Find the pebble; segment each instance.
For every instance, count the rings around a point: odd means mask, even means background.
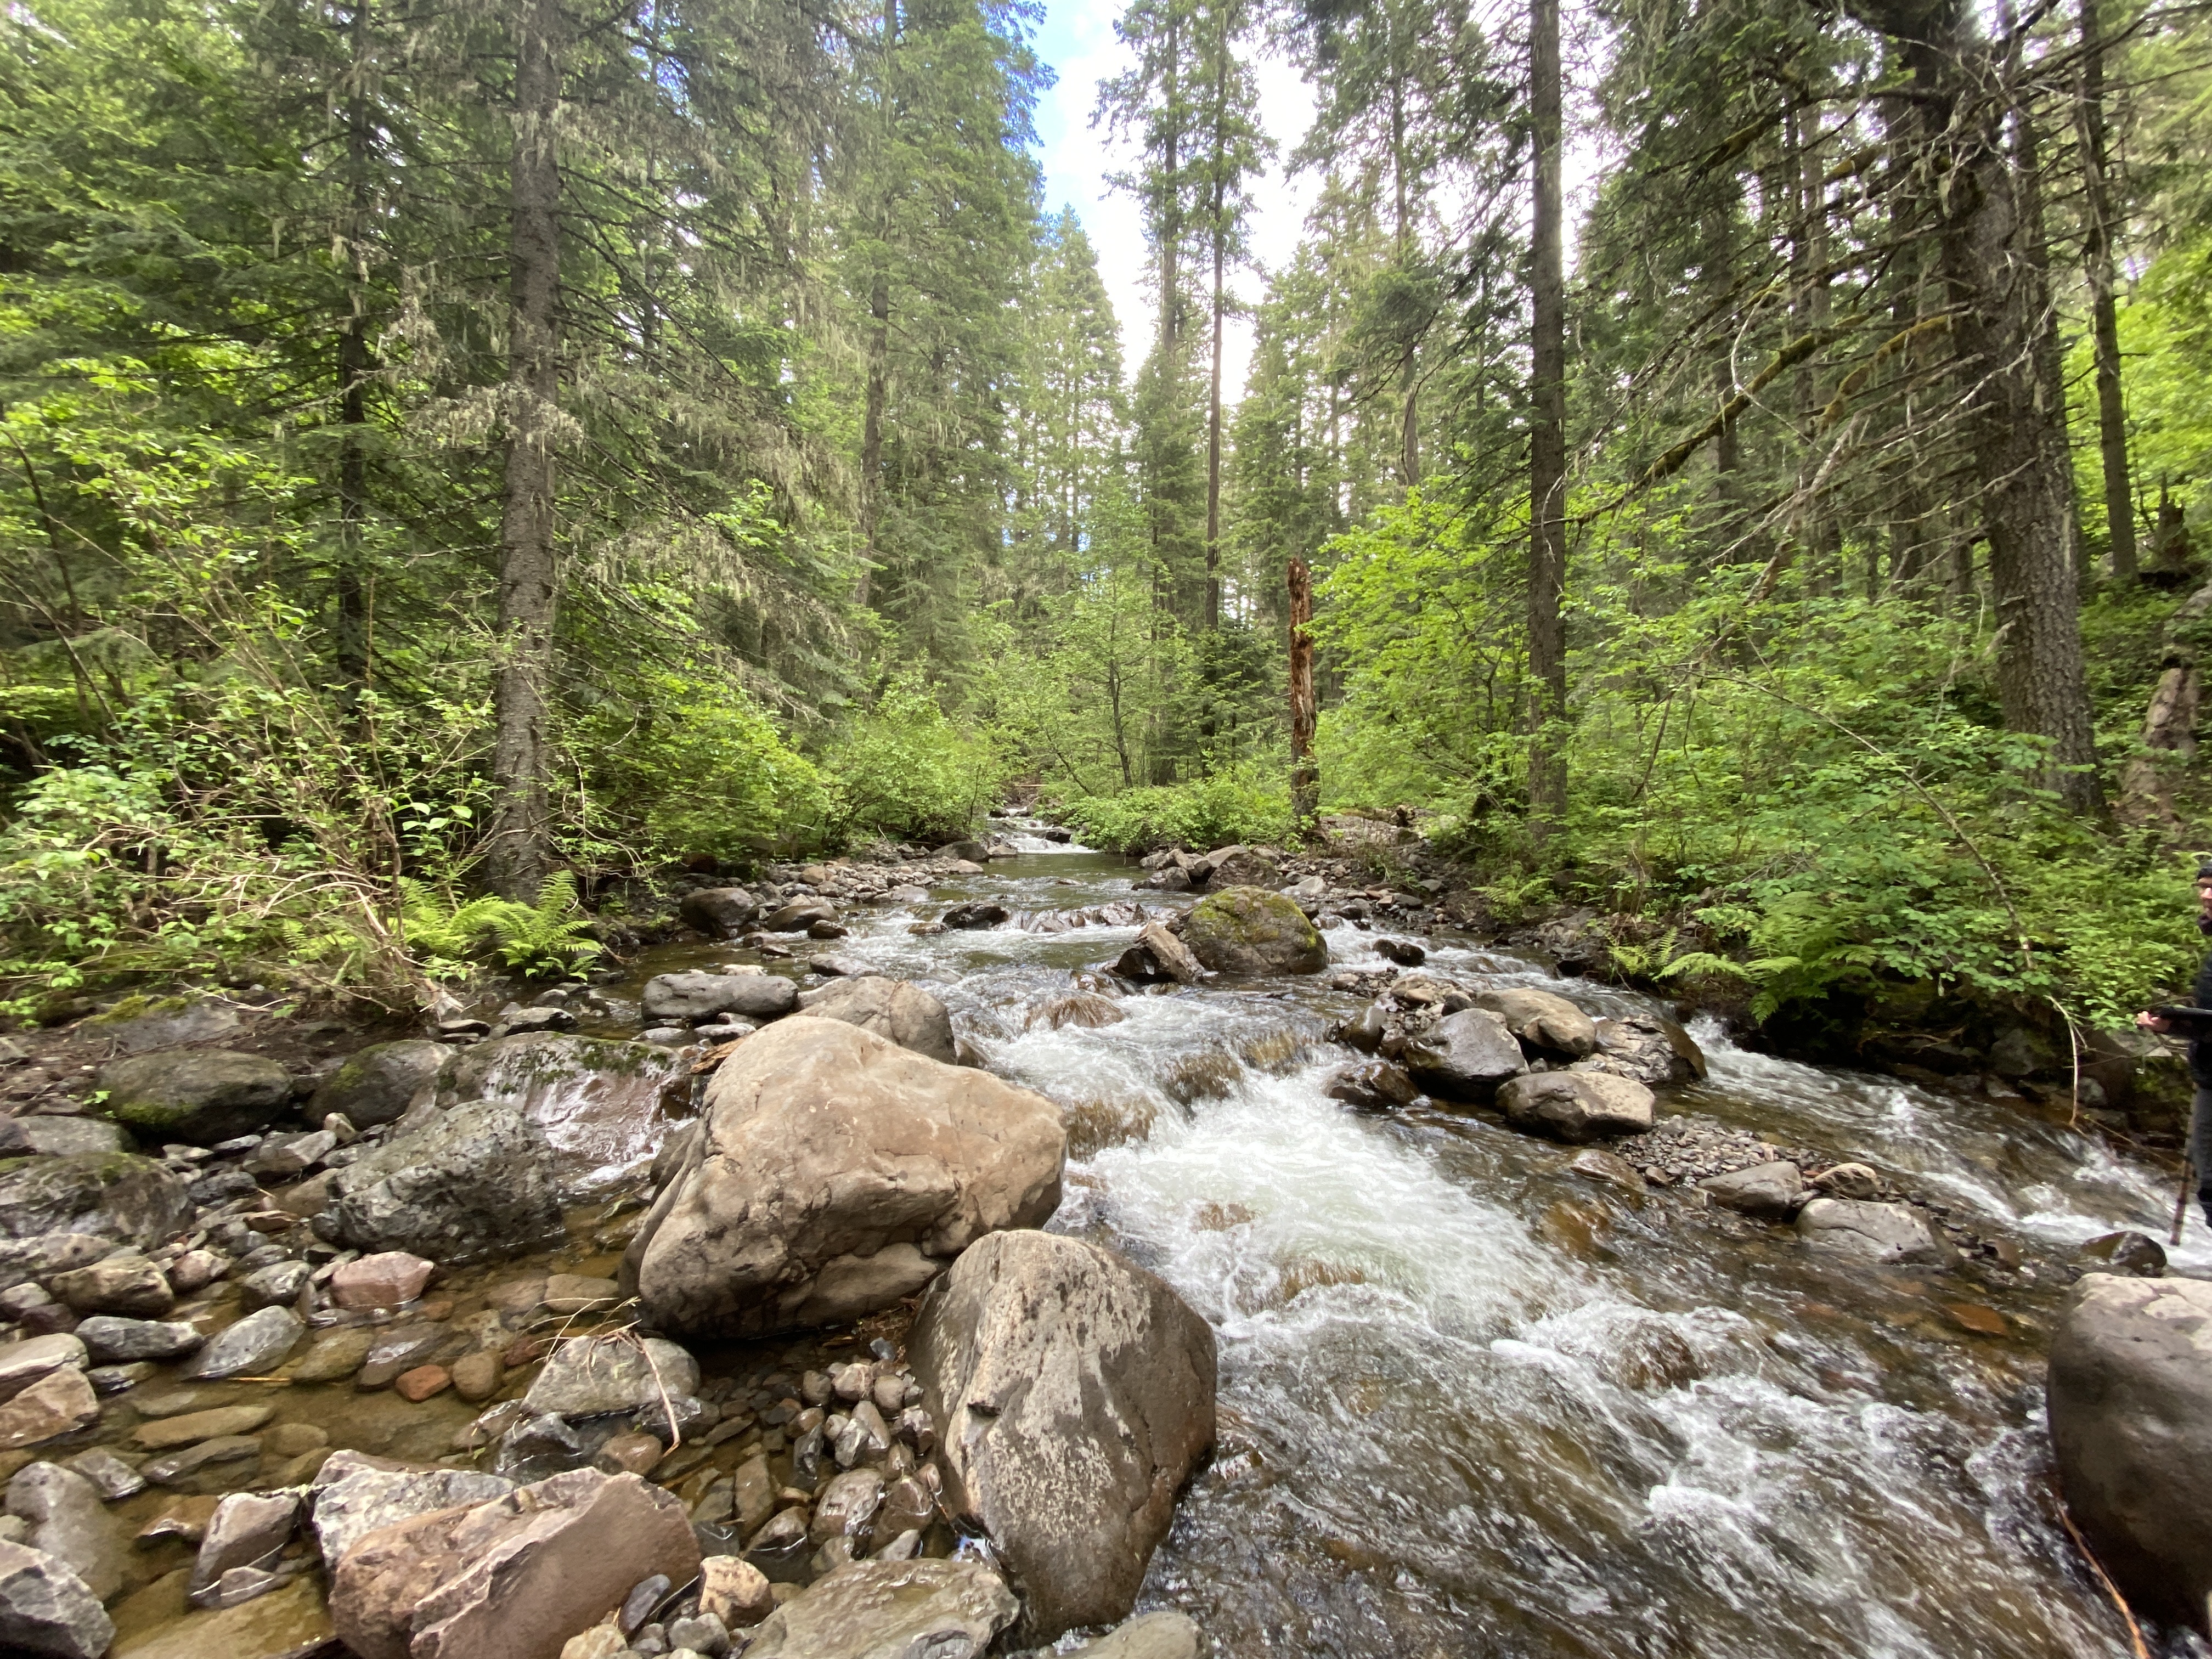
[[[394,1391],[410,1402],[420,1403],[452,1387],[452,1376],[444,1366],[432,1364],[419,1366],[400,1374],[392,1382]]]

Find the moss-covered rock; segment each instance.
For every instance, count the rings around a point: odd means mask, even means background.
[[[36,1157],[0,1161],[0,1238],[34,1238],[46,1234],[75,1233],[115,1239],[148,1249],[165,1241],[182,1225],[191,1212],[185,1176],[150,1158],[123,1152],[94,1152],[67,1156]]]
[[[171,1049],[135,1055],[111,1062],[98,1075],[107,1115],[143,1132],[147,1139],[208,1145],[263,1130],[279,1115],[290,1097],[291,1077],[283,1066],[262,1056],[231,1051]]]
[[[313,1099],[309,1115],[318,1122],[331,1113],[341,1113],[357,1127],[366,1128],[398,1120],[417,1097],[434,1088],[442,1069],[458,1052],[448,1045],[422,1039],[404,1039],[370,1045],[353,1054],[321,1084]]]
[[[1329,957],[1323,938],[1294,902],[1285,896],[1253,886],[1238,885],[1210,893],[1188,912],[1182,931],[1183,940],[1204,967],[1215,972],[1243,975],[1316,973],[1328,966]]]

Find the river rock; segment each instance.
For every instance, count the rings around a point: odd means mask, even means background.
[[[2059,1482],[2069,1510],[2130,1601],[2149,1617],[2203,1627],[2212,1589],[2212,1284],[2189,1279],[2147,1279],[2090,1273],[2075,1284],[2051,1345],[2046,1405]]]
[[[1016,1616],[1019,1607],[1001,1577],[977,1562],[963,1560],[914,1559],[898,1562],[867,1562],[842,1567],[818,1580],[803,1595],[785,1603],[757,1627],[745,1659],[977,1659]]]
[[[100,1315],[81,1321],[72,1335],[83,1344],[93,1361],[101,1364],[174,1359],[198,1349],[205,1340],[196,1326],[185,1322],[165,1322]]]
[[[1146,1613],[1127,1620],[1109,1633],[1074,1650],[1068,1659],[1198,1659],[1202,1635],[1195,1622],[1180,1612],[1167,1610]]]
[[[1024,1030],[1060,1030],[1071,1025],[1092,1030],[1123,1022],[1127,1016],[1112,998],[1090,992],[1077,991],[1067,995],[1048,999],[1029,1011],[1024,1020]]]
[[[1715,1203],[1765,1220],[1789,1220],[1804,1196],[1805,1186],[1799,1165],[1789,1161],[1778,1161],[1703,1179],[1696,1184],[1708,1193]]]
[[[1799,1211],[1795,1225],[1806,1243],[1812,1248],[1868,1261],[1887,1262],[1935,1260],[1942,1254],[1936,1240],[1919,1215],[1906,1205],[1815,1197]]]
[[[1480,1100],[1488,1098],[1505,1081],[1526,1073],[1527,1062],[1519,1044],[1498,1014],[1468,1007],[1445,1016],[1429,1029],[1406,1041],[1401,1055],[1407,1071],[1430,1092],[1452,1099]]]
[[[418,1298],[435,1268],[432,1261],[404,1251],[386,1251],[363,1256],[337,1267],[329,1281],[331,1297],[335,1305],[344,1309],[397,1308]]]
[[[956,1048],[950,1013],[942,1000],[916,985],[873,973],[842,980],[801,994],[801,1008],[813,1017],[839,1020],[863,1028],[900,1046],[948,1065],[955,1062]]]
[[[29,1241],[50,1235],[91,1236],[152,1249],[180,1230],[192,1211],[186,1176],[155,1160],[124,1152],[27,1158],[0,1170],[0,1238]]]
[[[1275,888],[1282,883],[1281,871],[1276,862],[1255,848],[1241,844],[1234,844],[1209,852],[1187,867],[1193,882],[1218,890],[1240,885]]]
[[[1171,1524],[1176,1492],[1214,1441],[1217,1357],[1213,1330],[1163,1281],[1097,1245],[1059,1235],[1025,1230],[991,1235],[963,1253],[923,1299],[909,1342],[913,1367],[942,1436],[945,1507],[968,1528],[984,1532],[1024,1597],[1025,1639],[1045,1644],[1075,1626],[1110,1622],[1129,1613],[1153,1549]]]
[[[291,1078],[282,1065],[259,1055],[222,1050],[170,1049],[130,1056],[110,1062],[98,1073],[106,1113],[156,1141],[179,1141],[205,1146],[258,1132],[275,1120],[290,1098]]]
[[[65,1364],[26,1387],[0,1407],[0,1451],[38,1445],[87,1425],[99,1419],[99,1401],[82,1368]]]
[[[1878,1198],[1882,1189],[1881,1178],[1875,1170],[1861,1163],[1847,1162],[1833,1165],[1812,1176],[1809,1184],[1826,1196],[1841,1200],[1870,1200]]]
[[[679,914],[684,922],[710,939],[725,939],[738,937],[759,914],[759,905],[744,887],[726,886],[694,890],[684,895],[679,904]]]
[[[91,1266],[55,1275],[47,1283],[54,1297],[81,1313],[115,1314],[137,1318],[156,1318],[173,1306],[174,1294],[160,1267],[143,1255],[133,1253],[116,1255]]]
[[[1411,1104],[1419,1097],[1420,1091],[1407,1071],[1387,1061],[1374,1060],[1340,1067],[1322,1083],[1324,1095],[1366,1111],[1391,1111]]]
[[[1257,885],[1233,885],[1210,892],[1186,914],[1181,937],[1198,962],[1211,971],[1247,976],[1319,972],[1328,965],[1328,952],[1325,941],[1295,902]]]
[[[1704,1079],[1709,1068],[1702,1051],[1683,1026],[1657,1016],[1628,1015],[1596,1020],[1597,1053],[1578,1063],[1578,1068],[1601,1070],[1628,1077],[1654,1088]]]
[[[113,1640],[114,1629],[98,1597],[65,1563],[41,1550],[10,1542],[0,1542],[0,1650],[47,1659],[100,1659]]]
[[[1513,1127],[1573,1144],[1641,1133],[1653,1127],[1655,1102],[1650,1089],[1630,1079],[1601,1073],[1553,1072],[1513,1077],[1498,1088],[1497,1099]]]
[[[0,1402],[9,1401],[61,1368],[69,1367],[82,1370],[89,1364],[88,1341],[73,1333],[57,1333],[0,1346]]]
[[[1066,1136],[1053,1103],[975,1069],[943,1065],[848,1023],[799,1015],[750,1037],[713,1076],[703,1127],[634,1237],[624,1263],[624,1290],[638,1294],[652,1322],[669,1331],[708,1330],[727,1339],[848,1322],[912,1295],[979,1236],[1004,1227],[1039,1225],[1057,1208]]]
[[[398,1466],[353,1451],[338,1451],[325,1462],[316,1476],[312,1526],[315,1541],[326,1565],[335,1570],[355,1542],[372,1533],[418,1516],[461,1506],[471,1507],[501,1498],[515,1490],[515,1482],[494,1474],[472,1469],[419,1468]]]
[[[698,1364],[684,1347],[659,1339],[633,1340],[620,1337],[577,1337],[562,1343],[547,1360],[524,1398],[524,1406],[532,1415],[550,1412],[568,1419],[635,1410],[659,1405],[664,1395],[672,1401],[696,1395],[700,1382]]]
[[[769,1615],[775,1605],[772,1584],[758,1569],[739,1556],[720,1555],[705,1558],[701,1564],[700,1606],[702,1613],[716,1617],[728,1631],[750,1627]]]
[[[260,1564],[289,1540],[300,1516],[301,1495],[295,1490],[269,1493],[237,1492],[223,1497],[210,1517],[191,1575],[188,1589],[191,1593],[204,1592],[232,1569]]]
[[[2140,1231],[2123,1231],[2098,1236],[2083,1243],[2075,1253],[2081,1261],[2119,1273],[2147,1278],[2162,1277],[2167,1268],[2166,1251],[2155,1241]]]
[[[646,983],[641,1004],[647,1020],[666,1020],[688,1025],[719,1015],[734,1015],[750,1021],[767,1022],[793,1012],[799,1006],[799,993],[795,981],[768,974],[726,975],[689,971],[659,975]]]
[[[515,1109],[543,1132],[554,1153],[556,1176],[571,1190],[592,1185],[607,1170],[636,1164],[652,1154],[678,1113],[689,1115],[689,1062],[659,1045],[540,1031],[496,1038],[463,1051],[446,1066],[438,1081],[438,1100],[447,1104],[478,1102]]]
[[[18,1471],[7,1484],[5,1511],[29,1523],[28,1545],[64,1561],[93,1593],[103,1601],[113,1595],[124,1583],[125,1545],[98,1490],[85,1476],[52,1462],[34,1462]]]
[[[328,1240],[369,1252],[400,1249],[446,1262],[527,1252],[559,1234],[562,1223],[553,1154],[544,1131],[513,1107],[473,1103],[451,1107],[419,1132],[387,1143],[331,1175],[332,1205],[315,1218],[316,1231]]]
[[[658,1573],[679,1584],[696,1575],[701,1554],[682,1506],[673,1496],[633,1476],[577,1468],[471,1508],[438,1510],[398,1522],[359,1538],[345,1553],[333,1577],[331,1607],[337,1635],[362,1659],[475,1659],[557,1654],[568,1639],[602,1620],[640,1582]]]
[[[223,1330],[206,1343],[182,1374],[198,1380],[218,1380],[234,1376],[267,1375],[283,1361],[306,1330],[305,1323],[292,1309],[282,1305],[264,1307]]]
[[[947,929],[974,930],[996,927],[1009,920],[1012,913],[1004,905],[990,901],[973,901],[956,904],[947,908],[939,919]]]
[[[1507,988],[1477,991],[1472,997],[1475,1006],[1498,1014],[1515,1036],[1528,1047],[1572,1059],[1594,1054],[1599,1045],[1596,1024],[1587,1013],[1564,997],[1534,988]]]
[[[27,1117],[0,1119],[0,1158],[24,1155],[54,1157],[122,1152],[132,1150],[131,1138],[120,1125],[98,1118],[41,1115]]]
[[[335,1651],[331,1625],[317,1578],[304,1575],[280,1583],[245,1602],[201,1613],[127,1637],[118,1644],[111,1659],[303,1659]]]
[[[131,1436],[133,1443],[143,1450],[164,1450],[212,1438],[249,1434],[264,1425],[274,1414],[274,1408],[265,1404],[240,1403],[161,1417],[139,1425]]]
[[[332,1112],[342,1115],[357,1128],[363,1129],[398,1121],[419,1100],[428,1097],[442,1070],[459,1051],[447,1044],[422,1039],[407,1039],[369,1045],[354,1053],[321,1083],[311,1099],[310,1121],[319,1122]]]
[[[1136,939],[1113,963],[1111,971],[1123,978],[1146,982],[1172,979],[1184,984],[1194,983],[1206,977],[1206,969],[1184,943],[1159,922],[1150,922],[1140,928]]]

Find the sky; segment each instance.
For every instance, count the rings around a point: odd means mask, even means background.
[[[1143,276],[1150,257],[1134,198],[1109,189],[1106,176],[1129,166],[1133,157],[1127,145],[1112,145],[1091,124],[1100,81],[1121,72],[1132,60],[1115,35],[1113,23],[1127,0],[1046,0],[1045,17],[1034,41],[1040,57],[1057,73],[1057,83],[1042,97],[1036,116],[1046,212],[1055,216],[1063,206],[1073,208],[1094,245],[1121,331],[1126,372],[1133,374],[1151,347],[1156,316]],[[1262,125],[1276,145],[1279,158],[1256,184],[1251,237],[1252,255],[1262,270],[1241,272],[1233,286],[1246,301],[1257,301],[1265,289],[1265,270],[1286,263],[1295,252],[1319,179],[1310,173],[1286,181],[1280,159],[1297,147],[1310,123],[1314,99],[1295,69],[1279,58],[1262,55],[1257,64]],[[1224,401],[1241,396],[1252,347],[1250,323],[1236,319],[1224,336]]]

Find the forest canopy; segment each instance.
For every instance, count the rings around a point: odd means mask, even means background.
[[[2185,975],[2194,945],[2180,887],[2209,799],[2194,733],[2212,584],[2193,544],[2212,460],[2212,228],[2207,23],[2197,9],[2113,0],[1988,10],[1956,1],[1133,0],[1117,23],[1127,68],[1095,93],[1146,229],[1150,316],[1117,319],[1079,217],[1046,208],[1031,119],[1049,75],[1021,0],[626,0],[591,10],[565,0],[23,0],[0,21],[0,1006],[32,1018],[61,994],[188,978],[395,1001],[473,958],[537,967],[678,872],[964,835],[1015,790],[1111,849],[1299,840],[1332,813],[1398,814],[1462,860],[1495,919],[1588,907],[1624,977],[1747,988],[1761,1016],[1836,989],[1936,981],[2112,1022]],[[1255,185],[1271,168],[1310,175],[1316,201],[1294,258],[1263,269],[1250,251]],[[1294,64],[1316,100],[1310,132],[1263,129],[1256,66]],[[1254,331],[1245,383],[1224,385],[1224,331]]]

